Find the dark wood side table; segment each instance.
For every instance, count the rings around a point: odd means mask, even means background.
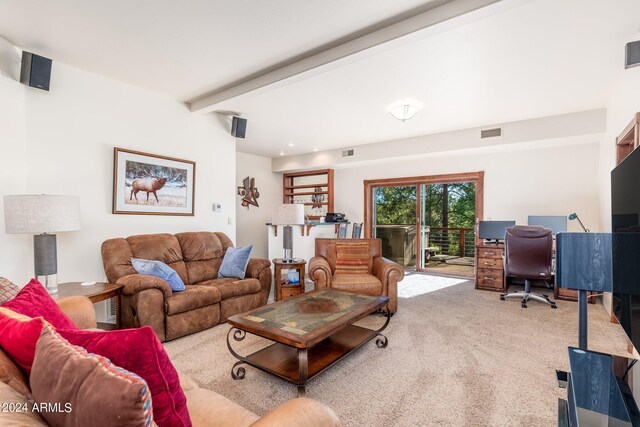
[[[299,295],[305,292],[305,271],[306,261],[302,259],[296,259],[292,262],[285,262],[280,257],[272,260],[274,267],[275,287],[276,293],[275,297],[277,302],[290,297]],[[283,270],[296,270],[299,274],[299,283],[290,284],[287,276],[283,277],[282,274]]]
[[[81,282],[68,282],[64,283],[58,284],[58,292],[52,295],[53,300],[71,296],[85,296],[94,304],[98,302],[113,298],[115,299],[116,317],[116,328],[120,329],[121,325],[120,320],[120,295],[123,285],[111,283],[98,282],[94,285],[88,286],[81,286]]]

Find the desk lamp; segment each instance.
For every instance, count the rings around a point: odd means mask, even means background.
[[[585,232],[590,232],[590,230],[585,227],[579,218],[577,214],[578,213],[573,213],[568,216],[569,221],[570,220],[577,220],[584,231]]]
[[[10,234],[34,234],[34,268],[36,278],[44,276],[43,284],[49,293],[53,294],[57,292],[57,280],[50,276],[57,275],[57,246],[55,233],[78,230],[80,229],[80,217],[79,198],[75,196],[47,195],[4,195],[4,201],[5,233]]]
[[[562,233],[556,235],[556,281],[558,287],[563,288],[578,290],[579,318],[579,349],[587,350],[587,291],[606,292],[612,292],[612,235],[608,233]]]
[[[291,225],[305,225],[304,204],[282,204],[277,207],[273,214],[271,224],[274,225],[284,225],[283,230],[283,262],[293,262],[293,242],[292,229]]]

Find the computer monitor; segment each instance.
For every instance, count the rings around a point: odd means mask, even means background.
[[[528,225],[533,225],[542,226],[545,228],[551,229],[554,235],[561,232],[567,232],[567,216],[528,216]]]
[[[514,221],[480,221],[479,223],[478,232],[479,238],[485,240],[498,242],[505,239],[506,232],[506,228],[515,226],[516,222]]]

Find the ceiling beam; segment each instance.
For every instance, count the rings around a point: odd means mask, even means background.
[[[453,0],[440,5],[429,10],[376,30],[322,51],[312,54],[297,61],[249,78],[205,95],[188,104],[191,111],[203,113],[211,112],[221,108],[223,102],[242,96],[259,94],[325,71],[330,64],[336,65],[338,61],[343,62],[353,56],[383,45],[398,39],[496,3],[503,0]]]

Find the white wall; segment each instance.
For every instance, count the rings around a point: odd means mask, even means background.
[[[271,172],[271,158],[239,152],[236,155],[236,188],[242,185],[242,180],[248,176],[254,178],[260,195],[258,199],[259,207],[252,206],[244,207],[240,206],[241,196],[236,195],[236,224],[237,246],[243,246],[253,243],[252,257],[261,258],[268,258],[268,236],[266,224],[271,221],[272,214],[275,208],[282,200],[282,174]]]
[[[38,193],[78,195],[81,200],[82,231],[58,234],[58,282],[76,280],[102,280],[104,276],[99,246],[107,238],[147,233],[206,230],[223,231],[235,240],[235,140],[216,115],[199,115],[190,113],[184,104],[150,92],[58,63],[54,59],[50,93],[26,87],[5,74],[0,75],[0,141],[4,159],[0,175],[0,193],[5,194]],[[114,146],[196,161],[195,217],[124,215],[111,214]],[[1,233],[0,274],[22,283],[33,274],[32,237],[24,235],[9,236]],[[211,207],[214,201],[225,205],[224,213],[213,213]]]
[[[490,150],[461,152],[457,154],[437,155],[406,160],[390,160],[380,164],[335,170],[335,201],[336,211],[346,213],[350,221],[363,222],[364,196],[363,180],[484,171],[484,219],[503,220],[515,220],[520,224],[527,224],[527,215],[566,215],[576,211],[587,227],[591,227],[595,231],[599,223],[598,178],[597,174],[599,145],[597,141],[574,145],[535,147],[528,145],[513,145],[506,151],[494,151]],[[570,220],[569,231],[579,231],[579,225]]]

